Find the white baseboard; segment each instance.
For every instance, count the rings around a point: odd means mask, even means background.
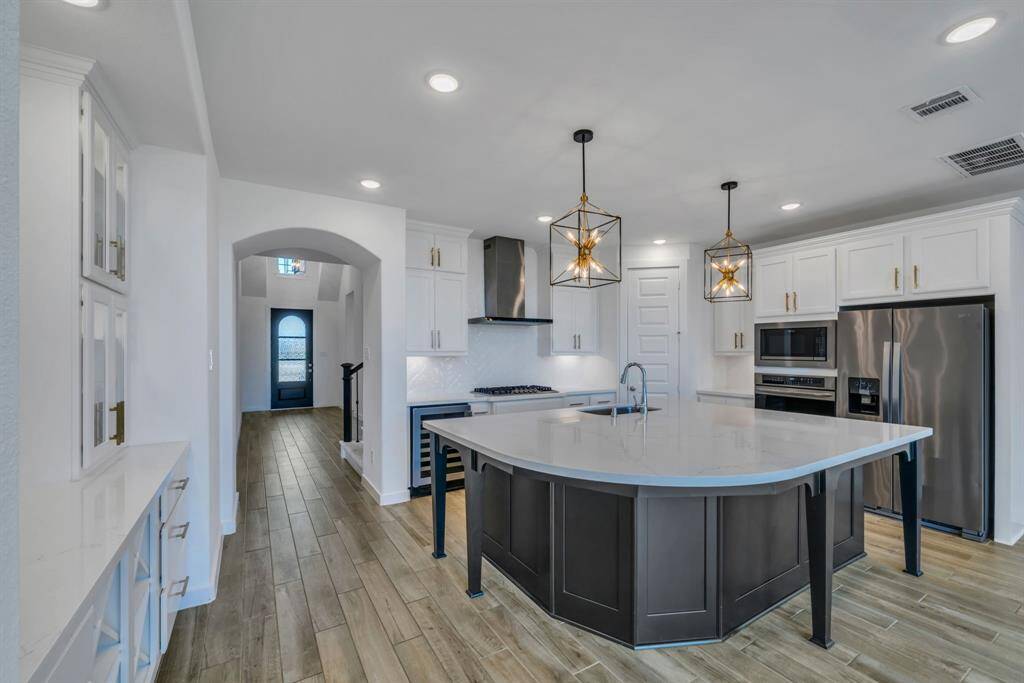
[[[1009,533],[996,535],[994,541],[1002,545],[1013,546],[1022,538],[1024,538],[1024,525],[1020,525],[1014,524]]]
[[[211,578],[210,582],[193,587],[189,586],[188,592],[183,596],[179,605],[180,610],[211,603],[216,599],[220,572],[224,539],[222,535],[218,540],[216,546],[216,552],[211,565],[209,574]]]
[[[408,489],[390,492],[383,494],[379,492],[367,478],[363,476],[360,481],[378,504],[382,506],[392,505],[407,502],[411,499]]]
[[[345,447],[345,442],[339,442],[340,457],[345,461],[349,463],[356,472],[362,475],[363,471],[363,467],[361,458],[358,459],[352,456],[350,449]]]
[[[222,519],[222,534],[226,536],[234,534],[237,530],[237,523],[240,501],[238,492],[236,491],[234,495],[233,512],[230,519]]]

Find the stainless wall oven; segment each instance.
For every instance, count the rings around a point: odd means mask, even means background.
[[[804,375],[782,375],[755,373],[755,408],[828,416],[836,416],[836,378]]]
[[[760,323],[755,326],[755,366],[834,369],[836,365],[835,342],[836,322],[831,320],[823,321]]]

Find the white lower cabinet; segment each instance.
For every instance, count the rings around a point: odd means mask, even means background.
[[[748,407],[754,407],[754,399],[735,396],[725,396],[714,394],[710,394],[698,392],[697,397],[698,402],[735,406]]]
[[[188,578],[185,574],[185,541],[189,526],[187,515],[187,455],[182,459],[129,534],[120,554],[101,578],[65,632],[71,634],[55,647],[61,648],[52,666],[42,666],[30,677],[30,682],[63,683],[86,680],[92,683],[150,683],[154,680],[161,653],[166,651],[180,596],[175,593],[188,586]],[[165,511],[167,504],[174,506]]]
[[[564,407],[564,397],[552,397],[550,398],[528,399],[504,401],[497,401],[492,404],[492,414],[503,414],[555,409]]]

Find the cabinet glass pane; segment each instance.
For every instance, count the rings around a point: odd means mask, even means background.
[[[91,394],[93,401],[94,446],[98,446],[104,443],[107,439],[106,370],[107,337],[109,310],[106,304],[94,302],[93,311],[91,350],[93,366],[93,385]]]
[[[114,403],[119,403],[125,400],[126,356],[127,314],[123,311],[116,311],[114,321],[114,389]],[[112,420],[117,417],[111,413]],[[112,423],[115,429],[117,423]]]
[[[114,234],[109,246],[108,270],[123,280],[125,276],[123,262],[125,253],[125,242],[127,219],[127,168],[125,163],[119,161],[115,167],[114,221]]]
[[[104,130],[97,124],[93,125],[93,140],[92,144],[93,164],[92,174],[93,178],[93,261],[94,265],[101,268],[105,267],[105,249],[108,207],[107,202],[109,155],[109,138]]]

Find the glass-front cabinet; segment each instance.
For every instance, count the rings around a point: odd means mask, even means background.
[[[82,404],[82,448],[81,473],[87,472],[123,447],[125,440],[125,420],[127,364],[128,303],[126,298],[105,288],[89,283],[82,283],[82,369],[83,381]]]
[[[127,246],[129,227],[128,183],[130,179],[127,148],[116,131],[116,127],[102,106],[88,90],[83,90],[81,112],[82,222],[82,273],[84,277],[121,292],[126,292],[128,283]]]

